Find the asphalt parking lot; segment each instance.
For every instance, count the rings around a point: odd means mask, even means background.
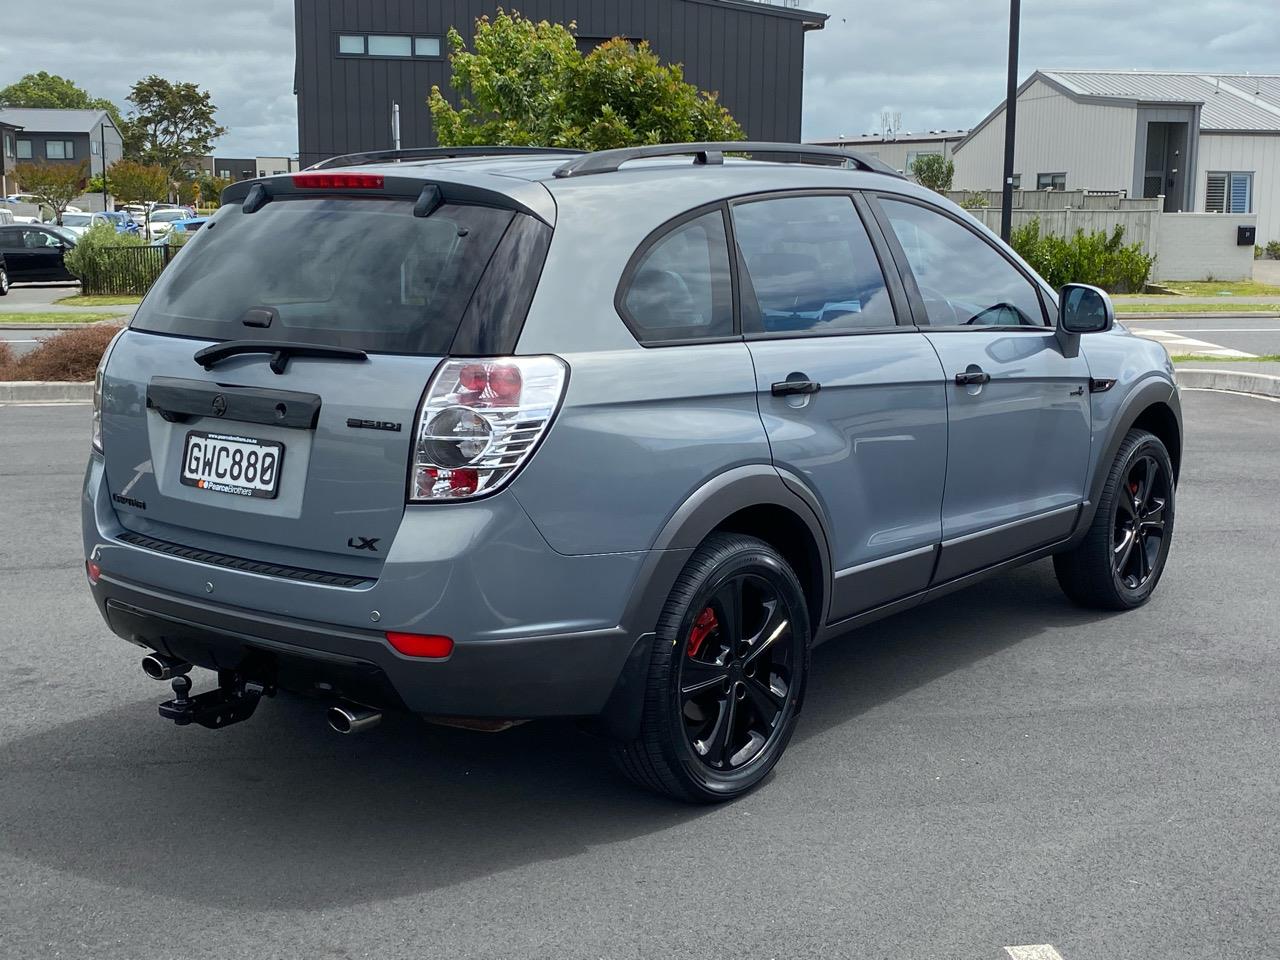
[[[105,631],[84,586],[76,499],[88,443],[88,407],[0,407],[0,958],[448,957],[452,958],[825,957],[997,960],[1007,945],[1052,944],[1064,960],[1271,958],[1279,955],[1280,657],[1275,551],[1280,535],[1280,404],[1238,396],[1186,392],[1187,444],[1173,556],[1153,603],[1127,615],[1102,615],[1069,607],[1042,562],[820,648],[801,728],[777,772],[758,792],[726,808],[688,808],[636,792],[610,770],[603,746],[570,723],[535,723],[498,736],[467,733],[394,718],[366,737],[338,738],[325,727],[319,705],[275,699],[249,722],[220,732],[172,727],[155,716],[167,688],[141,675],[138,652]]]

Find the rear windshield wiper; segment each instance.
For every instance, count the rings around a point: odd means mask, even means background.
[[[234,340],[199,349],[192,358],[208,371],[222,361],[235,356],[256,353],[271,353],[270,369],[277,374],[284,374],[289,360],[294,357],[310,357],[364,361],[368,359],[367,353],[359,349],[284,341],[252,340]]]

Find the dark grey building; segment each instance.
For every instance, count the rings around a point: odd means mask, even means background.
[[[827,16],[798,9],[792,0],[772,4],[758,0],[503,0],[381,0],[375,4],[346,0],[295,0],[296,37],[295,90],[298,102],[300,164],[304,167],[336,154],[392,147],[392,104],[399,104],[402,147],[434,145],[435,141],[426,100],[433,84],[451,96],[445,35],[455,26],[469,44],[477,17],[495,14],[500,4],[533,19],[576,24],[581,43],[589,46],[615,36],[648,41],[663,61],[683,64],[687,81],[716,93],[753,140],[799,141],[800,135],[805,32],[823,27]]]
[[[5,138],[6,168],[12,163],[36,162],[65,164],[78,164],[87,161],[88,173],[92,176],[102,173],[104,156],[108,168],[123,156],[123,139],[107,112],[99,110],[25,108],[0,108],[0,123],[9,127],[13,140],[12,162],[8,157],[9,141]]]

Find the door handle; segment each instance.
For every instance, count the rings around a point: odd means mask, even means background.
[[[793,380],[790,376],[787,380],[773,383],[771,390],[773,396],[808,395],[816,394],[821,388],[821,383],[799,377]]]
[[[972,385],[982,385],[990,382],[991,378],[991,374],[981,371],[966,371],[955,375],[955,381],[957,385],[965,386]]]

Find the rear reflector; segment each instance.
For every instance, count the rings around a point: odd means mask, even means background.
[[[90,559],[85,563],[87,577],[91,585],[96,585],[99,581],[101,574],[101,569],[98,563]]]
[[[380,175],[353,174],[303,173],[294,175],[292,179],[295,187],[306,189],[328,189],[337,190],[360,189],[384,189],[384,177]]]
[[[433,635],[420,635],[388,631],[386,635],[387,640],[397,651],[406,656],[435,659],[444,659],[451,655],[454,645],[453,641],[448,637]]]

